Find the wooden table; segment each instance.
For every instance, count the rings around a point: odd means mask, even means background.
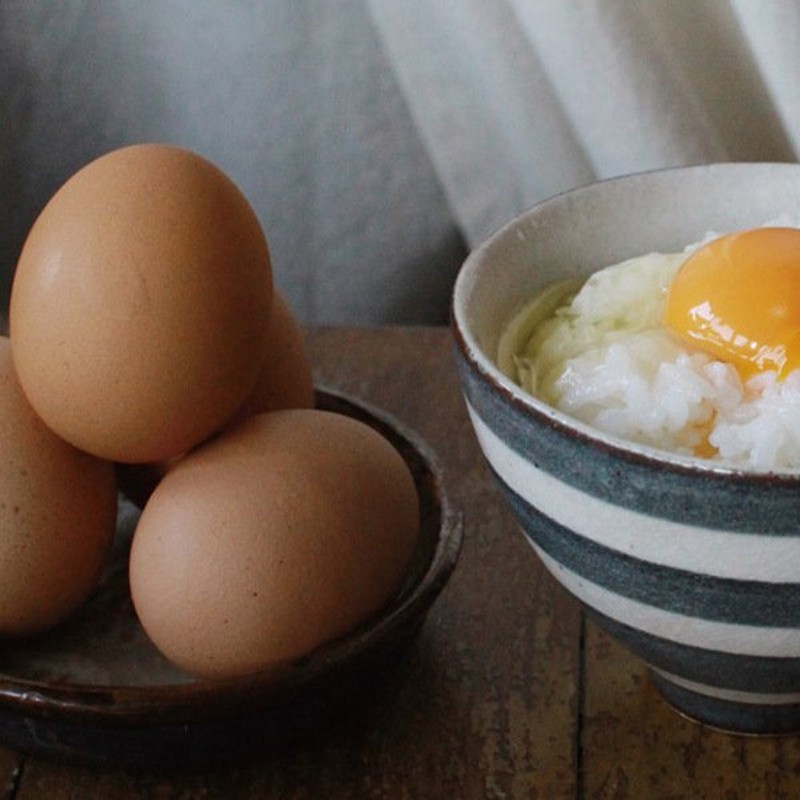
[[[542,800],[676,800],[684,798],[794,798],[800,796],[800,737],[760,738],[733,737],[684,720],[665,704],[650,683],[645,668],[586,620],[575,603],[543,570],[506,509],[483,462],[469,426],[455,374],[448,331],[442,328],[318,329],[307,334],[318,382],[350,393],[392,412],[429,442],[447,471],[450,493],[465,515],[465,544],[457,571],[430,613],[421,635],[373,701],[298,743],[266,751],[235,764],[187,772],[100,771],[67,766],[0,750],[6,800],[117,799],[206,800],[406,798],[410,799],[535,798]]]

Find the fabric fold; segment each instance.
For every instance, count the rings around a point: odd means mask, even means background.
[[[427,147],[454,214],[473,247],[497,227],[543,198],[585,183],[631,172],[715,161],[794,161],[800,149],[800,96],[791,83],[800,70],[800,5],[786,2],[742,0],[695,0],[691,3],[640,2],[612,0],[366,0],[414,120]]]

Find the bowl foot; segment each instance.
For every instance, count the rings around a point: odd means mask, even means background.
[[[682,715],[698,723],[729,733],[741,735],[764,736],[786,735],[800,733],[800,698],[796,695],[770,695],[759,696],[746,693],[721,690],[713,687],[685,682],[655,670],[651,670],[652,677],[662,696],[672,708]]]

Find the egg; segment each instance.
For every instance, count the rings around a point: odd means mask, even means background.
[[[9,339],[2,337],[0,341],[0,534],[0,636],[19,636],[41,632],[63,621],[85,601],[96,585],[109,554],[115,528],[117,500],[112,465],[78,450],[55,435],[33,411],[20,388],[13,366]]]
[[[254,415],[181,459],[157,486],[140,517],[132,542],[129,569],[132,600],[142,626],[162,654],[189,673],[214,679],[239,676],[280,667],[345,634],[377,612],[399,588],[412,561],[419,530],[419,506],[413,478],[398,451],[374,429],[350,417],[322,410],[298,409]]]
[[[224,425],[254,388],[264,358],[272,294],[272,274],[268,244],[254,211],[238,187],[218,168],[196,153],[168,145],[142,144],[114,150],[83,167],[56,192],[35,221],[21,251],[10,293],[10,329],[14,361],[23,390],[37,413],[60,436],[82,450],[106,459],[123,462],[158,461],[184,453]]]
[[[291,308],[281,293],[275,290],[269,319],[265,357],[255,386],[242,405],[225,425],[229,427],[256,413],[292,408],[312,408],[314,404],[314,389],[311,365],[302,331]],[[157,484],[177,459],[141,464],[116,464],[118,484],[120,491],[137,506],[142,507]]]
[[[268,326],[266,353],[255,387],[227,425],[233,424],[256,413],[293,408],[310,408],[314,406],[314,389],[311,362],[307,351],[303,334],[295,315],[283,295],[275,290]]]
[[[800,230],[794,228],[764,227],[732,233],[715,239],[696,250],[679,269],[668,291],[664,315],[664,325],[684,339],[717,358],[734,364],[744,377],[766,370],[776,370],[782,377],[800,365]]]

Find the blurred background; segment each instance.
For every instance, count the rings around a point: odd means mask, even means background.
[[[452,283],[465,254],[501,223],[543,198],[576,185],[631,171],[724,160],[791,161],[800,150],[800,4],[795,0],[287,0],[5,0],[0,6],[0,302],[5,306],[16,260],[27,230],[50,195],[77,169],[101,153],[132,142],[163,141],[189,147],[215,162],[238,183],[258,213],[270,243],[276,281],[303,324],[445,323]]]

